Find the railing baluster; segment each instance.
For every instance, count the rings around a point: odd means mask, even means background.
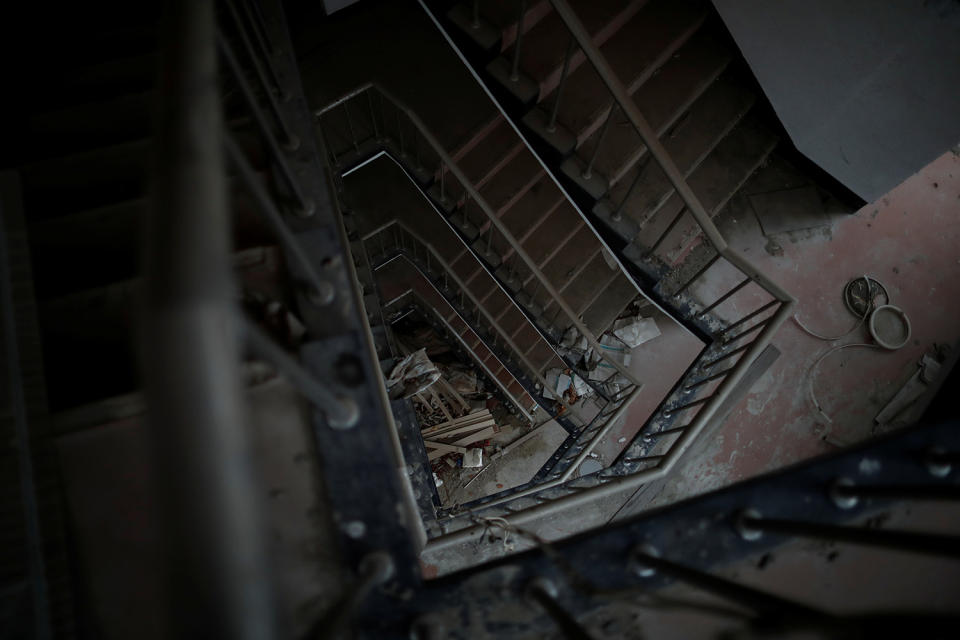
[[[315,204],[302,193],[299,183],[295,178],[288,162],[266,120],[230,46],[222,34],[218,32],[217,37],[218,47],[236,79],[247,102],[253,113],[259,129],[266,140],[283,175],[300,207],[298,214],[305,216],[312,215],[315,210]]]
[[[402,123],[401,118],[401,111],[398,105],[396,108],[396,118],[400,148],[400,155],[402,159],[406,157],[405,143],[405,139],[403,133]]]
[[[772,307],[780,302],[779,300],[772,300],[753,312],[752,312],[736,322],[722,329],[718,335],[723,335],[733,329],[741,325]]]
[[[368,103],[370,114],[371,121],[374,132],[375,140],[380,141],[381,139],[379,132],[379,129],[377,125],[376,116],[373,103],[372,93],[372,89],[368,89],[366,93],[367,93]]]
[[[348,108],[347,101],[344,101],[342,105],[347,122],[348,127],[353,145],[358,155],[360,152],[358,141],[353,125],[349,110]]]
[[[723,339],[724,344],[729,344],[735,342],[745,336],[765,326],[769,323],[772,318],[772,316],[762,320],[756,324],[731,337],[727,337]]]
[[[263,63],[258,55],[254,51],[241,17],[236,9],[234,2],[230,1],[226,4],[235,26],[241,38],[243,45],[252,61],[255,70],[273,111],[275,119],[285,139],[285,146],[290,150],[296,150],[300,145],[300,139],[290,131],[283,116],[275,93],[269,81],[263,68]],[[279,89],[279,82],[274,85]]]
[[[736,367],[731,367],[720,372],[707,377],[700,380],[694,383],[685,386],[684,389],[685,391],[689,391],[718,378],[723,377],[727,375],[733,371]]]
[[[561,101],[562,94],[569,71],[570,66],[573,55],[576,49],[576,41],[571,35],[565,56],[559,81],[556,91],[556,96],[552,106],[546,129],[547,131],[553,133],[556,129],[556,122]]]
[[[720,298],[697,314],[698,319],[706,316],[711,311],[735,294],[752,281],[749,277],[747,277]]]
[[[519,79],[519,65],[522,37],[524,32],[523,25],[526,9],[526,0],[520,0],[517,24],[517,33],[514,45],[514,53],[511,68],[510,80],[516,83]]]
[[[656,241],[649,250],[646,255],[653,255],[657,250],[661,244],[675,227],[688,210],[684,205],[674,217],[663,231],[658,237]]]
[[[357,421],[359,416],[359,408],[352,399],[345,397],[338,397],[329,391],[325,385],[321,384],[269,336],[248,320],[241,316],[244,335],[251,349],[258,355],[276,367],[303,395],[307,397],[326,418],[331,427],[343,429],[352,427]]]
[[[441,203],[446,204],[447,201],[445,187],[445,177],[446,169],[445,165],[441,160],[440,171],[439,169],[440,177],[439,175],[440,183],[440,199]]]
[[[718,363],[728,359],[747,350],[752,345],[747,344],[725,354],[713,360],[704,362],[701,366],[702,369],[706,369],[711,367]]]
[[[290,230],[267,191],[258,178],[255,171],[243,154],[242,150],[229,134],[225,134],[224,144],[229,159],[236,169],[244,185],[248,189],[264,215],[289,255],[302,271],[307,281],[316,293],[325,288],[326,281],[321,278],[299,242]]]
[[[614,102],[611,106],[598,134],[597,140],[588,162],[581,175],[585,179],[590,179],[592,176],[592,170],[600,149],[604,141],[615,112],[619,106]]]
[[[674,414],[703,404],[710,400],[715,396],[711,395],[673,408],[665,409],[662,413],[663,417],[668,418]]]
[[[829,628],[840,621],[834,616],[759,589],[754,588],[661,558],[659,552],[649,545],[641,545],[630,554],[630,560],[636,574],[644,578],[651,577],[657,573],[689,584],[720,597],[738,603],[759,614],[769,621],[778,620],[787,621],[795,625],[814,625],[824,628]]]
[[[960,540],[957,536],[909,532],[910,531],[869,529],[864,527],[835,525],[804,521],[765,517],[751,509],[740,514],[736,521],[737,527],[743,537],[748,540],[754,540],[766,533],[778,535],[817,539],[871,546],[883,547],[942,557],[960,558]]]
[[[705,264],[674,293],[673,296],[677,297],[693,284],[692,283],[699,279],[709,268],[713,266],[720,257],[720,253],[717,253]]]
[[[611,218],[615,221],[619,222],[622,218],[622,214],[624,207],[638,185],[643,175],[644,164],[641,164],[638,168],[637,172],[630,184],[626,192],[611,215]]]
[[[283,89],[275,70],[270,60],[274,48],[265,29],[262,17],[260,13],[258,4],[249,0],[241,0],[244,7],[244,12],[253,28],[255,35],[260,47],[266,64],[274,81],[276,89],[280,98],[286,100],[289,96]],[[252,3],[253,9],[250,8]]]

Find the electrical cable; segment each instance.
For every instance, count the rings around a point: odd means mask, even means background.
[[[850,330],[840,335],[831,337],[820,334],[810,329],[802,323],[795,313],[792,317],[795,323],[806,333],[816,338],[826,341],[835,341],[843,338],[853,333],[860,328],[869,316],[874,307],[874,300],[872,297],[866,302],[864,313]],[[861,276],[866,283],[868,295],[871,289],[871,279],[868,275]]]
[[[824,359],[833,353],[843,349],[857,347],[865,348],[884,349],[881,345],[866,343],[849,343],[835,346],[823,353],[813,364],[808,370],[807,377],[809,395],[817,411],[828,423],[832,423],[832,419],[823,409],[816,397],[813,384],[817,368]]]

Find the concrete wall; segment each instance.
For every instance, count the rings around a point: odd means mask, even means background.
[[[960,2],[951,0],[713,0],[716,7],[798,149],[857,194],[869,202],[875,200],[960,141]]]

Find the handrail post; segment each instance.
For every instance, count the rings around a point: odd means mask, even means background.
[[[519,63],[522,37],[524,32],[523,27],[523,23],[526,11],[526,0],[520,0],[517,24],[517,33],[514,45],[514,53],[511,65],[511,72],[509,77],[511,81],[515,82],[519,80]]]
[[[166,633],[173,637],[275,638],[276,612],[266,552],[265,534],[246,434],[233,298],[226,174],[223,157],[223,124],[217,76],[217,40],[213,0],[178,0],[169,4],[162,31],[163,65],[159,126],[156,138],[157,169],[145,237],[146,268],[142,348],[155,485],[161,493],[160,500],[166,591]]]

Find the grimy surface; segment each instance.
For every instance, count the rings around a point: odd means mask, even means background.
[[[960,335],[960,267],[956,247],[960,245],[960,161],[955,153],[945,154],[886,195],[849,216],[827,200],[816,227],[801,219],[792,228],[808,228],[765,237],[748,196],[807,186],[809,182],[771,153],[771,137],[750,113],[751,101],[721,56],[706,55],[716,44],[700,29],[703,21],[698,3],[669,5],[652,0],[633,16],[617,16],[621,28],[603,44],[603,51],[634,93],[638,106],[665,131],[681,122],[671,138],[696,183],[728,185],[707,194],[723,234],[798,300],[797,315],[815,330],[834,335],[847,331],[856,320],[843,307],[839,292],[848,280],[865,273],[880,279],[911,319],[914,340],[898,352],[848,348],[825,359],[814,382],[819,400],[834,422],[825,430],[807,397],[807,370],[831,345],[806,335],[791,321],[782,327],[772,342],[782,354],[713,436],[690,451],[656,496],[639,496],[619,515],[704,492],[871,436],[876,431],[872,418],[914,371],[917,359],[935,345],[955,345]],[[414,109],[452,153],[460,150],[465,169],[508,202],[516,195],[533,202],[542,197],[533,178],[537,170],[482,92],[423,16],[401,3],[384,3],[346,15],[341,28],[304,26],[299,37],[306,86],[317,106],[366,79],[378,79]],[[560,117],[586,144],[576,153],[587,156],[591,149],[588,137],[598,131],[606,106],[594,99],[587,73],[571,76],[566,99],[571,111]],[[662,336],[650,343],[641,364],[665,379],[696,353],[697,343],[674,340],[669,326]],[[613,147],[618,152],[601,161],[619,194],[643,165],[628,148]],[[653,17],[666,26],[660,42],[640,59],[622,54],[642,39],[625,37],[644,25],[636,17]],[[734,285],[733,275],[719,268],[710,271],[691,292],[709,300]],[[625,495],[598,502],[577,514],[581,522],[605,523],[631,496]],[[640,428],[650,409],[639,404],[601,447],[601,453]],[[423,560],[429,573],[451,571],[462,564],[463,549]],[[694,120],[677,118],[699,104],[717,120],[710,131],[689,128]],[[654,238],[670,217],[675,197],[664,202],[654,193],[650,199],[665,213],[647,229]],[[529,69],[549,92],[555,60],[542,60],[541,67]],[[698,252],[697,240],[682,236],[672,257],[680,258]],[[749,307],[749,302],[734,295],[719,312],[733,314]],[[732,144],[749,133],[757,152],[737,153]],[[562,537],[571,527],[559,518],[550,524],[549,537]],[[734,175],[724,157],[742,158]],[[844,340],[865,341],[862,328]],[[478,143],[485,138],[502,151],[494,152]],[[472,548],[468,554],[478,561],[485,553]],[[730,107],[727,111],[705,108],[713,103]],[[333,55],[339,61],[332,73],[328,63]],[[685,131],[700,141],[688,146]],[[391,55],[402,47],[404,57]],[[657,81],[663,91],[651,91]]]

